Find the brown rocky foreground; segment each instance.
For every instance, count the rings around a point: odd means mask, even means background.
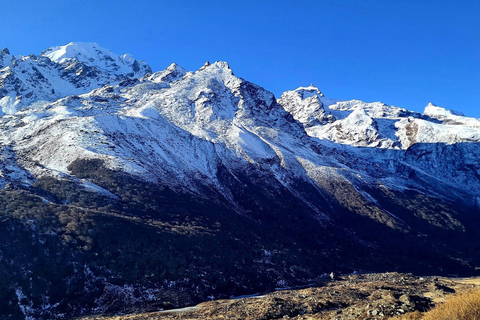
[[[392,273],[372,273],[341,276],[333,281],[327,281],[314,287],[278,291],[255,297],[211,301],[202,303],[194,307],[141,314],[117,316],[93,316],[81,318],[84,320],[133,320],[160,319],[164,320],[217,319],[259,320],[276,319],[340,319],[344,320],[355,319],[365,320],[370,319],[387,319],[416,311],[426,311],[443,302],[447,295],[480,285],[480,278],[449,278],[419,277],[408,274]]]

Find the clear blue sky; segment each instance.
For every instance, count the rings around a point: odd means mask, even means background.
[[[345,99],[355,98],[367,101],[380,101],[420,112],[430,102],[480,118],[480,0],[382,0],[252,1],[180,1],[65,0],[35,1],[3,1],[0,14],[0,47],[7,46],[13,54],[36,54],[53,45],[62,45],[71,41],[96,42],[118,54],[129,53],[148,62],[155,71],[164,69],[174,61],[188,70],[196,70],[206,61],[224,60],[229,62],[236,75],[258,84],[273,92],[277,97],[284,91],[314,83],[327,97]]]

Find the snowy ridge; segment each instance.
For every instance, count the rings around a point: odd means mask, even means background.
[[[165,82],[170,83],[179,80],[184,77],[187,73],[187,71],[183,68],[175,63],[173,63],[163,71],[156,72],[153,74],[147,76],[145,80],[151,81],[157,83]]]
[[[342,149],[350,154],[345,157],[337,157],[338,161],[359,172],[365,177],[382,177],[380,182],[394,189],[412,188],[412,181],[406,177],[402,178],[406,165],[409,170],[418,171],[420,175],[446,185],[442,188],[459,188],[469,193],[477,194],[480,186],[478,173],[479,165],[473,159],[479,155],[480,132],[477,119],[467,117],[457,112],[451,111],[429,104],[423,115],[379,102],[368,103],[357,100],[343,101],[326,99],[319,90],[311,86],[283,93],[278,102],[298,121],[304,125],[306,134],[325,146]],[[423,179],[420,184],[413,184],[416,189],[429,193],[422,185],[431,184]],[[372,163],[378,169],[371,171]],[[455,149],[448,147],[456,145]],[[372,150],[362,149],[366,147]]]
[[[467,117],[461,113],[456,111],[449,110],[436,106],[431,103],[429,103],[426,107],[423,114],[433,119],[436,119],[440,121],[445,124],[452,125],[461,125],[469,127],[480,128],[480,120],[475,118],[471,118]]]
[[[71,95],[79,95],[108,84],[115,84],[128,79],[141,77],[148,73],[151,73],[151,69],[145,62],[136,60],[130,55],[119,56],[95,44],[81,44],[71,43],[65,46],[49,48],[42,55],[16,56],[10,55],[8,51],[0,53],[0,62],[5,66],[0,71],[0,106],[4,114],[12,114],[29,105],[41,101],[53,101]]]
[[[95,43],[76,43],[72,42],[64,46],[51,47],[43,52],[42,56],[48,57],[52,61],[59,64],[63,64],[72,61],[72,60],[81,62],[88,66],[95,67],[113,74],[130,74],[133,76],[140,76],[150,71],[148,65],[143,61],[137,61],[131,54],[125,54],[121,56],[113,53],[111,51],[101,47]]]
[[[308,135],[323,140],[356,146],[395,149],[401,148],[406,149],[415,143],[441,143],[478,142],[480,120],[467,117],[457,112],[448,110],[430,104],[426,107],[423,115],[379,102],[367,103],[359,100],[339,101],[323,104],[325,99],[318,89],[311,86],[309,87],[301,87],[293,91],[288,91],[283,94],[278,101],[297,120],[303,124]],[[305,92],[312,93],[305,96]],[[318,120],[316,124],[312,120]]]

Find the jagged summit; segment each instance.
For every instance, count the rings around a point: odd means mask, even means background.
[[[9,49],[5,47],[3,50],[0,50],[0,69],[5,68],[3,67],[7,66],[12,63],[13,59],[13,58],[10,54],[10,53]]]
[[[300,87],[292,91],[284,92],[278,100],[285,110],[292,114],[292,116],[306,127],[310,127],[319,124],[325,124],[328,120],[328,115],[325,111],[325,104],[323,100],[324,96],[322,92],[312,84],[307,87]]]
[[[183,70],[187,71],[185,69],[176,63],[171,63],[165,70],[171,71],[178,70]]]
[[[131,54],[125,54],[121,56],[113,53],[109,50],[102,47],[95,43],[70,42],[69,44],[62,46],[58,46],[52,47],[42,52],[42,55],[47,57],[54,62],[62,64],[69,61],[74,60],[84,63],[85,65],[95,67],[110,72],[118,74],[136,74],[140,72],[146,73],[149,68],[145,62],[136,60]]]
[[[206,61],[204,65],[198,69],[198,71],[202,71],[210,68],[226,70],[228,70],[233,73],[229,65],[226,61],[216,61],[213,63],[208,62],[210,61]]]
[[[469,127],[480,128],[480,119],[478,119],[467,117],[462,113],[457,111],[449,110],[435,105],[430,102],[425,108],[423,115],[428,117],[432,119],[436,119],[440,121],[445,124]],[[462,134],[460,135],[463,136],[464,129],[455,128],[456,131],[460,130]]]
[[[228,62],[224,61],[214,61],[216,62],[206,65],[206,66],[219,68],[220,69],[226,69],[231,70],[230,66],[229,66]]]
[[[66,45],[51,47],[42,52],[42,55],[47,57],[51,60],[55,62],[60,63],[64,62],[69,59],[78,59],[83,62],[87,62],[92,63],[94,59],[99,58],[99,54],[108,55],[113,55],[111,51],[101,47],[96,43],[75,42],[71,42]]]
[[[299,87],[293,91],[297,92],[302,95],[303,98],[306,98],[312,95],[317,95],[321,97],[324,97],[324,94],[320,91],[318,87],[317,87],[312,84],[311,84],[307,87]]]
[[[124,80],[141,77],[151,72],[151,68],[143,61],[137,60],[130,55],[119,56],[95,43],[72,43],[62,46],[57,46],[46,50],[39,56],[34,55],[22,56],[0,55],[0,103],[3,113],[9,114],[14,113],[31,104],[40,101],[53,101],[71,95],[83,94],[108,84],[117,84]]]
[[[187,73],[187,71],[176,63],[172,63],[172,64],[168,66],[165,70],[156,72],[152,74],[147,76],[147,79],[154,82],[159,83],[163,82],[170,83],[179,80],[184,77]]]
[[[209,75],[210,76],[214,76],[218,75],[219,77],[224,78],[226,77],[230,79],[242,79],[235,76],[232,69],[230,67],[228,63],[224,61],[216,61],[214,62],[207,65],[208,64],[206,64],[197,70],[196,73],[201,74]]]
[[[450,110],[437,106],[430,102],[425,108],[423,114],[432,117],[439,117],[458,116],[466,116],[462,113],[457,111],[451,110]]]

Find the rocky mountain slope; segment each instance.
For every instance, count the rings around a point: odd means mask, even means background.
[[[194,73],[173,64],[163,71],[153,73],[147,64],[128,55],[119,56],[95,44],[74,43],[48,49],[38,56],[13,56],[7,48],[0,52],[0,156],[0,219],[0,268],[1,306],[6,318],[65,318],[88,313],[145,311],[192,304],[210,296],[223,297],[308,282],[331,270],[402,271],[422,273],[474,273],[479,262],[478,215],[480,208],[480,121],[430,104],[422,114],[376,102],[331,100],[313,85],[286,92],[277,100],[272,93],[235,75],[226,62],[207,63]]]

